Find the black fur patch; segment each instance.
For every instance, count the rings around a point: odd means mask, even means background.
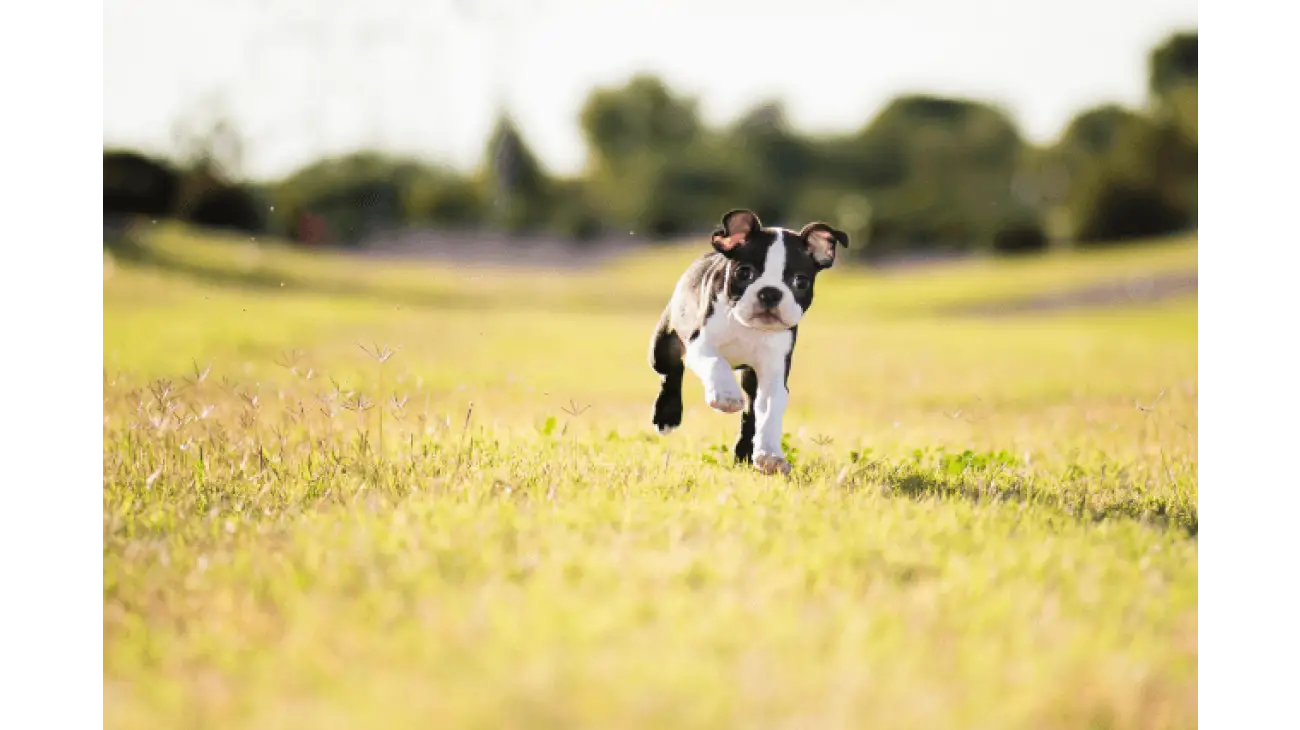
[[[791,329],[791,341],[790,348],[785,357],[785,365],[784,384],[788,394],[789,388],[789,377],[792,367],[792,359],[795,346],[797,339],[797,333],[798,327],[797,325]]]
[[[747,366],[743,366],[738,369],[741,375],[741,386],[746,396],[746,406],[742,414],[739,434],[734,447],[735,460],[739,463],[753,463],[754,439],[756,428],[756,419],[754,410],[757,393],[757,376],[755,370]]]

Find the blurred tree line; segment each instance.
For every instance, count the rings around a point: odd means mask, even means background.
[[[753,207],[763,219],[795,226],[812,219],[834,220],[862,243],[848,253],[872,258],[920,252],[1032,252],[1060,241],[1097,245],[1195,228],[1197,206],[1197,34],[1172,34],[1148,54],[1148,103],[1139,110],[1109,104],[1079,112],[1052,145],[1030,145],[1004,110],[977,100],[911,94],[896,98],[860,129],[837,136],[809,137],[791,130],[780,102],[762,102],[722,129],[702,124],[696,100],[676,94],[654,76],[637,76],[621,87],[594,89],[579,112],[589,163],[580,175],[568,179],[547,173],[512,120],[503,116],[493,130],[479,167],[471,173],[368,151],[317,161],[275,182],[253,186],[238,179],[238,138],[220,122],[190,137],[182,159],[172,163],[127,150],[105,150],[105,214],[171,217],[205,225],[285,235],[306,243],[350,244],[384,228],[419,226],[560,235],[580,242],[627,230],[658,239],[698,233],[713,225],[720,209]]]

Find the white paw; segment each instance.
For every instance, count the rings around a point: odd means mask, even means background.
[[[706,401],[710,407],[717,411],[729,414],[736,413],[744,409],[745,403],[743,393],[733,386],[734,390],[722,389],[715,391],[706,392]]]
[[[665,436],[671,433],[676,430],[676,426],[663,425],[659,425],[655,427],[659,435]]]
[[[744,394],[734,379],[728,374],[727,376],[713,378],[711,382],[706,382],[705,393],[706,401],[710,407],[723,413],[735,413],[743,410],[745,405]]]
[[[764,452],[759,452],[754,455],[753,459],[755,467],[762,473],[771,475],[779,473],[784,475],[790,473],[791,466],[782,455]]]

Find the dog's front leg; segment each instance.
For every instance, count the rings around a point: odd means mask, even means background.
[[[788,391],[785,380],[785,365],[783,357],[781,363],[764,363],[765,367],[757,368],[758,384],[754,407],[756,418],[755,444],[753,459],[755,467],[766,474],[789,473],[791,467],[784,457],[782,446],[783,418],[788,398]]]
[[[706,401],[711,408],[724,413],[736,413],[744,408],[744,396],[736,381],[729,363],[719,355],[716,349],[708,340],[706,334],[702,334],[688,345],[684,360],[687,367],[698,376],[704,385]]]

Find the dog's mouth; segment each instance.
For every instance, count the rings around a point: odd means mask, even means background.
[[[773,311],[763,310],[752,314],[742,320],[742,323],[753,328],[759,329],[770,330],[787,329],[788,326],[784,320],[777,312]]]

